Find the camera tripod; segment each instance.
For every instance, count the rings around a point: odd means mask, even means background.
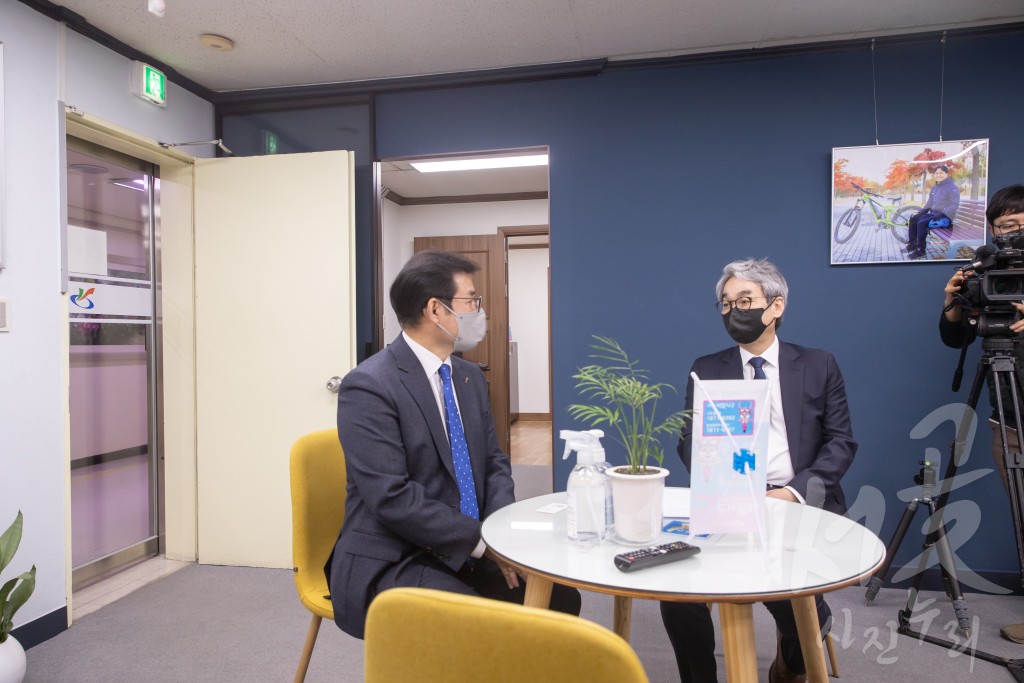
[[[1017,342],[1009,338],[983,338],[983,353],[967,402],[969,406],[959,424],[943,480],[938,483],[935,469],[930,461],[921,461],[922,468],[914,480],[921,488],[919,493],[908,505],[887,548],[885,561],[868,583],[864,604],[871,604],[882,585],[897,551],[919,508],[924,505],[929,512],[928,528],[906,607],[898,612],[898,633],[909,636],[1006,667],[1017,682],[1024,683],[1024,660],[1003,658],[969,647],[971,623],[946,532],[943,512],[970,433],[976,407],[986,378],[990,377],[995,393],[1000,439],[1005,464],[1022,584],[1024,586],[1024,547],[1022,543],[1024,488],[1024,462],[1019,447],[1011,450],[1008,443],[1003,391],[1007,389],[1012,405],[1017,435],[1024,434],[1021,423],[1022,391],[1024,384],[1014,351]],[[925,570],[933,547],[937,551],[943,588],[952,605],[959,629],[966,638],[963,644],[932,636],[913,629],[911,624]],[[966,345],[952,389],[958,390]],[[939,493],[935,495],[935,485],[939,483]]]

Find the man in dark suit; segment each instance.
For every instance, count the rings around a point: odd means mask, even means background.
[[[510,461],[497,442],[485,379],[477,365],[451,355],[455,351],[467,351],[481,341],[486,331],[486,317],[472,279],[477,265],[455,254],[428,250],[415,255],[402,269],[390,289],[391,302],[403,331],[390,346],[360,364],[343,379],[338,398],[338,432],[345,455],[348,480],[345,521],[326,569],[336,622],[342,630],[361,639],[370,602],[380,591],[399,586],[418,586],[521,603],[526,589],[514,569],[494,557],[481,539],[481,519],[514,501]],[[579,615],[581,599],[577,590],[556,586],[552,594],[551,608]]]
[[[781,342],[776,336],[788,298],[788,286],[780,271],[767,260],[744,259],[726,265],[716,288],[723,323],[738,345],[696,360],[691,369],[701,380],[730,379],[773,379],[767,468],[768,496],[799,504],[813,505],[841,514],[847,509],[839,482],[853,460],[858,445],[853,438],[843,378],[831,353]],[[682,683],[711,683],[717,681],[714,631],[709,609],[704,604],[663,602],[660,610],[677,658]],[[769,671],[769,683],[805,682],[805,669],[790,601],[764,602],[774,618],[781,636],[775,661]],[[683,431],[677,449],[686,467],[691,468],[692,422]],[[820,595],[817,600],[819,624],[825,634],[832,614]],[[686,409],[693,407],[693,379],[687,385]]]

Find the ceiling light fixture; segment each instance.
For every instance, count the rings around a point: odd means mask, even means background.
[[[163,18],[166,10],[166,4],[165,0],[148,0],[147,7],[148,11],[159,18]]]
[[[95,175],[106,174],[109,170],[105,167],[97,164],[83,163],[73,163],[68,166],[69,170],[74,171],[88,175]]]
[[[534,155],[507,157],[479,158],[428,162],[410,162],[410,165],[418,171],[424,173],[450,171],[473,170],[536,166],[548,165],[548,154]]]
[[[233,50],[235,45],[234,41],[229,38],[220,35],[209,33],[204,33],[199,36],[199,42],[204,46],[213,50],[223,52],[229,52]]]

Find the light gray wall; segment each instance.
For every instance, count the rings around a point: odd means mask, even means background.
[[[62,95],[81,110],[148,137],[172,141],[210,139],[214,131],[213,106],[173,85],[169,89],[169,107],[161,109],[147,105],[130,94],[129,61],[87,40],[14,0],[0,0],[0,40],[4,45],[5,128],[3,132],[7,184],[0,206],[6,213],[6,268],[0,272],[0,297],[11,300],[11,332],[0,334],[0,529],[6,528],[19,509],[25,513],[25,533],[15,561],[3,576],[37,566],[37,586],[35,594],[17,615],[16,627],[66,606],[65,498],[67,413],[62,391],[66,320],[59,285],[60,251],[60,121],[63,115],[57,108]],[[62,83],[62,40],[65,47],[65,79]],[[209,151],[194,149],[196,155],[210,155]]]
[[[158,141],[175,143],[209,140],[214,137],[215,128],[212,104],[173,83],[168,83],[166,107],[158,107],[131,94],[131,61],[100,45],[72,31],[66,31],[66,72],[65,103],[86,113]],[[182,150],[194,156],[214,157],[215,148],[211,145],[186,147]]]
[[[550,413],[549,376],[548,274],[549,248],[538,249],[509,249],[508,257],[509,321],[511,339],[517,343],[518,352],[519,376],[518,388],[520,413]]]
[[[59,154],[58,123],[59,25],[14,0],[0,0],[0,40],[4,45],[4,142],[6,189],[0,203],[6,214],[5,270],[0,271],[0,298],[10,299],[11,331],[0,335],[0,531],[7,528],[20,509],[25,515],[24,536],[19,550],[0,583],[37,565],[37,586],[34,594],[16,616],[15,627],[65,606],[65,410],[62,404],[62,336],[64,323],[59,282]]]

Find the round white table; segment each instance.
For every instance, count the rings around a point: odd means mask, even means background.
[[[654,544],[682,540],[703,546],[698,556],[625,574],[614,567],[613,557],[632,548],[609,540],[589,550],[574,546],[566,536],[564,510],[553,514],[539,511],[546,506],[565,502],[565,492],[520,501],[495,512],[482,523],[482,538],[491,550],[527,576],[526,606],[548,607],[553,582],[615,596],[614,630],[628,641],[632,598],[719,604],[728,681],[757,682],[752,602],[789,599],[793,604],[809,681],[821,683],[828,681],[813,596],[850,585],[874,573],[885,557],[885,546],[874,533],[847,518],[817,508],[767,498],[767,548],[763,548],[753,534],[725,534],[703,541],[665,532]]]

